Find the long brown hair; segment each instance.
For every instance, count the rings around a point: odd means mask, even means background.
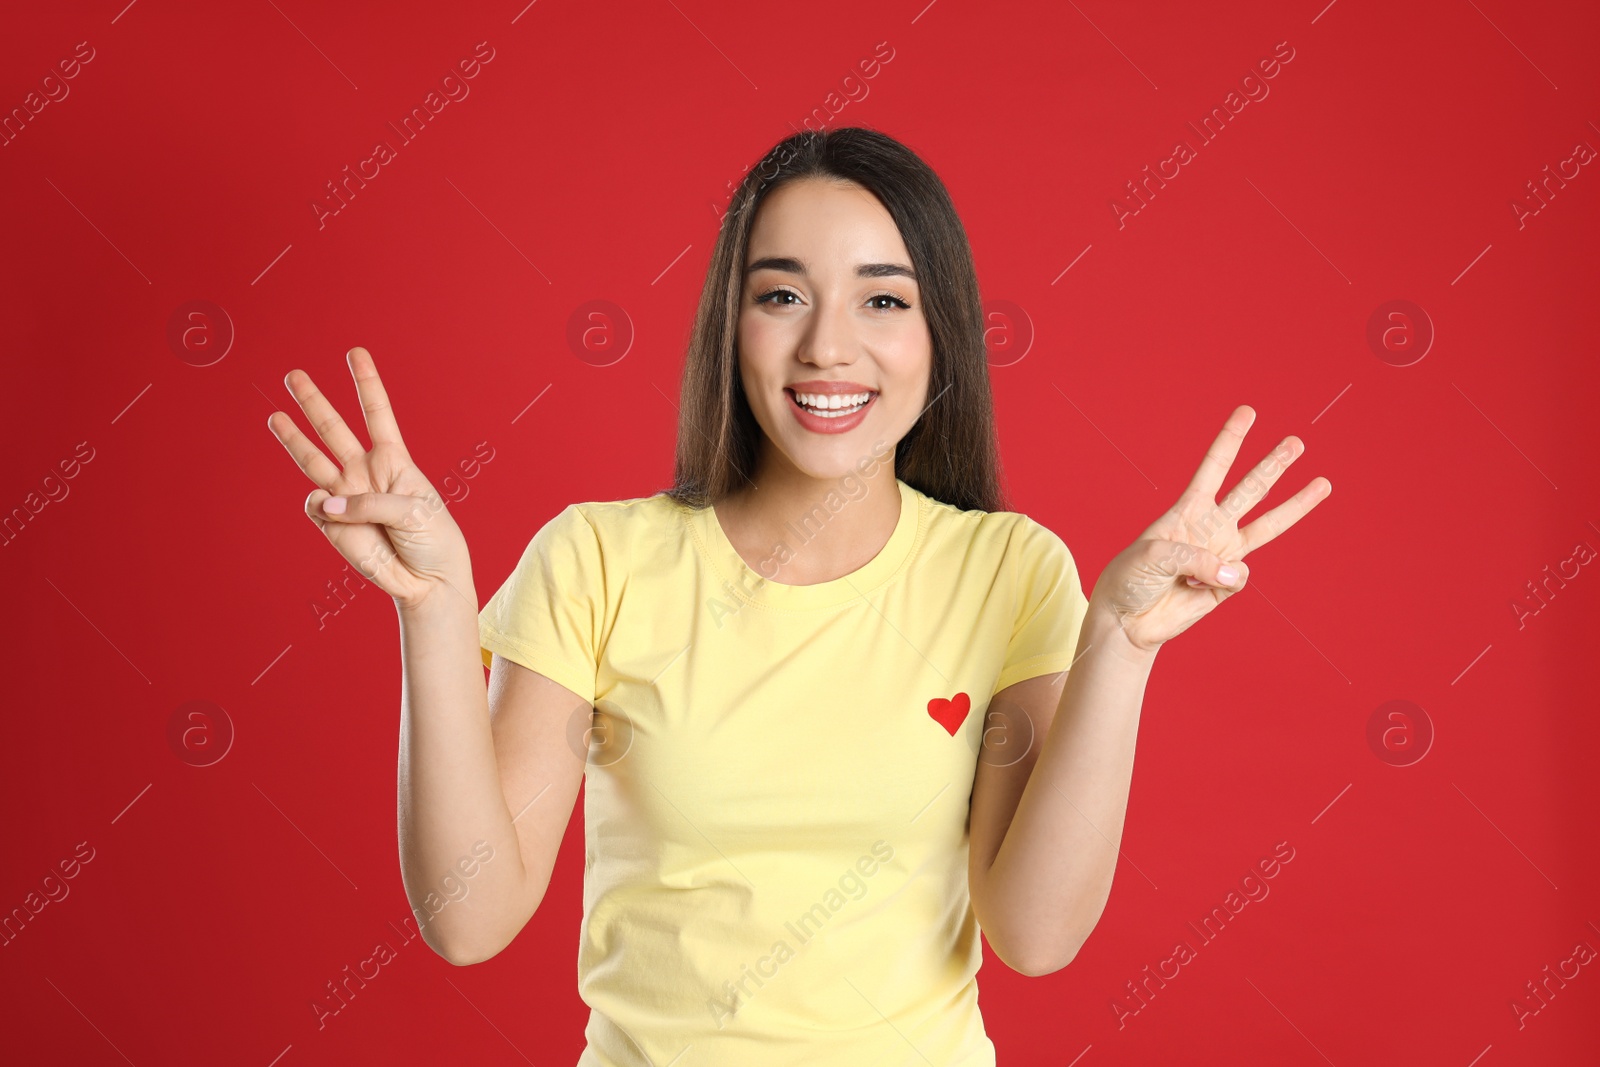
[[[785,183],[806,177],[854,181],[873,193],[892,216],[912,261],[931,338],[931,372],[926,408],[895,447],[895,476],[929,496],[964,510],[1006,511],[984,337],[983,313],[970,244],[946,188],[933,170],[908,147],[879,131],[860,127],[842,127],[827,131],[803,131],[781,141],[742,180],[723,219],[707,271],[687,351],[681,386],[673,488],[662,491],[684,505],[702,509],[752,480],[762,433],[745,397],[736,354],[737,327],[749,235],[757,208],[769,193]]]

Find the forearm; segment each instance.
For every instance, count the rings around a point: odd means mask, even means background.
[[[476,600],[471,582],[442,588],[418,606],[399,605],[403,677],[398,769],[398,831],[403,882],[427,943],[452,962],[471,962],[497,952],[528,917],[520,913],[526,893],[524,870],[496,759],[478,638]]]
[[[1124,826],[1141,705],[1155,653],[1137,648],[1126,637],[1112,612],[1092,600],[1058,707],[1000,847],[982,882],[983,913],[979,917],[993,944],[1010,946],[1012,964],[1031,974],[1046,974],[1067,964],[1098,921],[1109,894]]]

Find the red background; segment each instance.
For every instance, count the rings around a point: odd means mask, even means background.
[[[669,484],[681,353],[728,187],[886,41],[894,56],[828,125],[870,124],[909,143],[942,175],[969,229],[986,299],[1022,309],[996,318],[994,384],[1013,503],[1064,536],[1087,583],[1176,497],[1235,404],[1258,410],[1235,477],[1291,432],[1308,447],[1263,508],[1323,474],[1335,489],[1309,518],[1254,556],[1247,590],[1162,652],[1147,691],[1123,852],[1106,915],[1071,967],[1028,980],[991,957],[980,975],[983,1010],[1003,1063],[1582,1064],[1598,1056],[1600,967],[1587,965],[1520,1026],[1511,1002],[1583,942],[1600,949],[1594,760],[1598,575],[1587,565],[1517,624],[1528,584],[1598,546],[1595,341],[1600,168],[1590,163],[1521,224],[1510,203],[1581,142],[1600,147],[1596,9],[1575,3],[1247,4],[737,4],[719,0],[594,4],[171,4],[115,0],[9,12],[0,42],[0,106],[9,112],[85,39],[95,56],[0,152],[5,218],[4,512],[71,489],[5,534],[4,911],[20,906],[82,841],[95,856],[0,952],[5,1060],[79,1064],[575,1063],[586,1013],[574,989],[583,846],[575,817],[546,904],[506,952],[457,970],[414,941],[319,1031],[311,1002],[408,914],[394,838],[399,664],[395,609],[374,586],[332,598],[343,562],[302,513],[309,484],[265,426],[278,408],[306,424],[281,379],[304,367],[362,432],[343,352],[360,343],[375,355],[414,457],[448,496],[472,547],[480,600],[495,590],[536,528],[570,501],[642,496]],[[482,40],[495,50],[469,88],[319,230],[311,203]],[[1196,158],[1120,228],[1111,201],[1285,40],[1295,56]],[[1368,318],[1396,298],[1421,306],[1437,335],[1423,359],[1401,367],[1367,344]],[[193,699],[219,705],[237,735],[220,763],[192,767],[167,738],[173,714]],[[1388,700],[1413,701],[1436,734],[1424,758],[1406,767],[1368,740],[1368,720]],[[1211,945],[1188,929],[1281,841],[1296,855]],[[566,341],[574,309],[600,298],[623,308],[634,336],[610,366]],[[1112,1001],[1183,938],[1199,955],[1120,1027]],[[167,323],[191,299],[224,308],[237,337],[216,363],[217,321],[173,348]],[[486,440],[494,458],[448,484],[444,476]],[[46,481],[83,441],[94,451],[69,480]]]

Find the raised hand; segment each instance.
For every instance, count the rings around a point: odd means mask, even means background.
[[[403,606],[417,605],[435,590],[454,590],[450,595],[469,595],[472,580],[468,545],[440,495],[410,459],[370,353],[358,346],[346,353],[373,446],[369,452],[303,370],[291,370],[283,380],[319,436],[339,462],[338,467],[301,433],[289,416],[278,410],[269,415],[268,426],[316,487],[305,500],[305,512],[345,559]]]
[[[1292,435],[1287,437],[1218,503],[1215,498],[1256,415],[1249,406],[1235,408],[1179,500],[1108,565],[1097,582],[1093,597],[1115,614],[1132,645],[1150,652],[1185,630],[1244,587],[1250,571],[1242,559],[1289,529],[1331,493],[1331,483],[1324,477],[1313,478],[1297,494],[1240,529],[1237,521],[1261,500],[1285,469],[1304,451],[1304,442]]]

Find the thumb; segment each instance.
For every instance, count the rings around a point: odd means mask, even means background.
[[[409,530],[419,528],[429,516],[442,507],[442,500],[436,506],[427,498],[403,494],[365,493],[336,496],[318,488],[307,497],[306,512],[319,527],[329,522],[358,524],[369,523]]]
[[[1193,588],[1213,587],[1237,591],[1243,587],[1248,578],[1249,568],[1242,560],[1226,560],[1208,551],[1196,548],[1190,556],[1178,564],[1178,573],[1186,575],[1186,583]]]

